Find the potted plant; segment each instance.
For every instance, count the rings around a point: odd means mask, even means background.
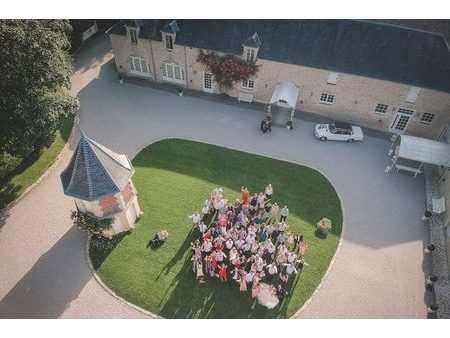
[[[423,221],[425,221],[429,219],[430,217],[431,219],[432,213],[433,212],[426,210],[423,215],[422,218]]]
[[[427,254],[428,254],[434,251],[435,249],[435,245],[430,243],[431,244],[428,244],[424,250],[424,253]]]
[[[327,218],[323,218],[323,219],[316,223],[316,228],[321,232],[326,235],[327,235],[329,231],[332,227],[332,225],[331,220],[330,220]]]
[[[432,304],[431,302],[427,309],[429,313],[432,313],[437,311],[438,309],[439,308],[437,303],[436,302],[432,302]]]
[[[428,277],[426,281],[426,284],[431,285],[432,285],[436,282],[437,282],[438,279],[436,275],[432,275],[428,276]]]

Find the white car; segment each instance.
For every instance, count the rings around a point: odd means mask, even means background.
[[[317,124],[315,128],[315,137],[322,141],[329,140],[346,141],[350,143],[357,141],[363,141],[363,136],[362,129],[359,127],[353,126],[348,123],[340,122],[337,122],[329,124]]]

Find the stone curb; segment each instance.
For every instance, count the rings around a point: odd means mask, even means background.
[[[140,148],[133,157],[133,158],[144,149],[153,144],[163,140],[174,139],[193,141],[206,144],[220,146],[224,148],[238,151],[253,155],[263,156],[269,158],[307,167],[312,169],[324,176],[333,187],[341,202],[342,200],[340,197],[336,188],[326,175],[319,170],[308,166],[304,164],[295,162],[288,160],[248,152],[243,150],[230,147],[225,147],[219,144],[207,142],[191,138],[190,139],[174,137],[163,137],[153,141],[147,145]],[[137,310],[142,313],[147,315],[155,319],[161,319],[165,318],[143,309],[136,305],[127,301],[116,294],[110,289],[106,285],[96,273],[91,261],[89,253],[89,248],[91,235],[89,235],[86,242],[86,259],[93,275],[97,282],[112,296]],[[316,289],[307,301],[303,305],[290,319],[299,319],[299,317],[319,291],[323,283],[327,278],[331,269],[334,264],[342,244],[345,231],[344,222],[345,216],[344,218],[345,212],[341,203],[342,219],[343,219],[342,225],[342,229],[339,242],[335,252],[325,273]]]

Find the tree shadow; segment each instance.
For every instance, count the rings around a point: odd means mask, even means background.
[[[85,255],[84,250],[79,247],[79,243],[83,241],[84,234],[80,232],[77,228],[73,227],[66,233],[59,240],[49,251],[42,255],[34,265],[13,288],[0,302],[0,318],[58,318],[68,307],[72,300],[76,299],[86,284],[92,277],[90,270],[86,268],[84,257],[79,257]],[[75,252],[67,252],[71,248],[76,248]]]
[[[126,231],[128,232],[123,232],[114,236],[110,239],[102,237],[93,236],[90,241],[89,253],[92,264],[95,270],[97,270],[108,256],[125,237],[131,233],[131,231]]]

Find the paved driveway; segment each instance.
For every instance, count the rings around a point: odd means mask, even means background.
[[[313,123],[303,119],[297,120],[293,132],[274,127],[272,133],[262,136],[257,128],[263,113],[244,105],[227,105],[216,100],[185,96],[128,83],[121,85],[117,82],[109,42],[106,38],[98,38],[79,55],[77,61],[78,67],[73,79],[72,91],[78,94],[81,104],[80,125],[88,136],[118,152],[134,156],[144,147],[158,139],[174,137],[196,140],[290,161],[312,167],[322,172],[336,188],[341,199],[344,212],[344,228],[343,241],[335,261],[318,292],[299,316],[305,318],[425,318],[424,291],[424,271],[427,267],[423,260],[422,248],[428,237],[427,230],[420,218],[424,205],[424,183],[422,177],[414,179],[408,174],[386,175],[388,140],[369,134],[363,143],[349,144],[345,143],[319,142],[313,138]],[[108,318],[143,317],[143,315],[107,294],[95,281],[89,271],[84,253],[85,237],[76,229],[71,228],[69,215],[74,203],[63,195],[59,180],[59,174],[67,164],[71,154],[70,148],[64,152],[62,159],[42,182],[9,211],[0,232],[0,317],[23,317]]]

